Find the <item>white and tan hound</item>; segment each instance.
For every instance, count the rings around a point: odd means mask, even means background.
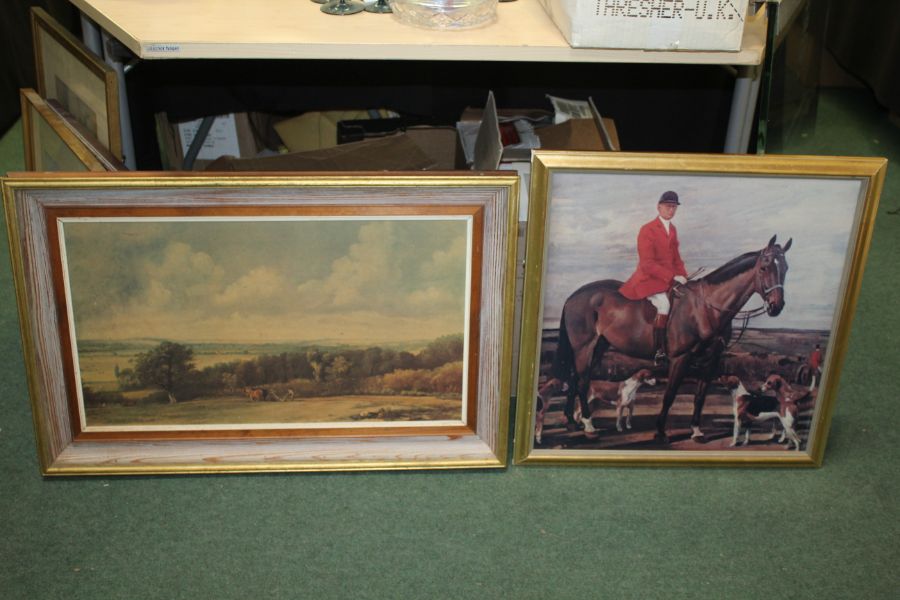
[[[540,444],[542,437],[542,433],[545,415],[551,399],[554,393],[566,390],[566,385],[560,380],[556,378],[551,378],[539,387],[536,400],[535,415],[535,443]]]
[[[627,379],[620,382],[598,381],[591,382],[588,400],[588,406],[594,400],[603,401],[616,406],[616,429],[620,432],[624,431],[622,426],[623,414],[625,417],[625,428],[632,429],[631,421],[634,411],[634,407],[637,391],[642,385],[656,385],[656,380],[649,369],[643,368],[634,373]],[[596,433],[590,414],[585,419],[583,414],[580,419],[584,426],[585,433]]]
[[[779,412],[779,403],[776,397],[749,391],[737,376],[731,375],[725,375],[718,380],[731,393],[734,419],[733,437],[730,446],[733,447],[741,445],[740,436],[744,434],[743,445],[749,444],[750,431],[753,424],[776,419],[781,420]]]
[[[779,404],[778,413],[783,429],[779,442],[783,443],[787,438],[789,450],[792,443],[796,450],[800,450],[801,439],[794,428],[798,418],[800,403],[813,398],[813,388],[793,388],[782,376],[775,374],[770,374],[762,386],[762,391],[773,391]]]
[[[637,391],[642,385],[656,385],[656,380],[649,369],[640,369],[627,379],[620,382],[615,382],[596,380],[591,382],[588,399],[589,407],[594,400],[603,401],[616,407],[616,427],[619,432],[623,431],[622,421],[625,416],[625,428],[631,429],[631,423]],[[535,419],[535,443],[541,443],[544,419],[550,401],[553,395],[562,391],[566,391],[567,387],[560,379],[551,378],[539,387],[536,400]],[[583,424],[585,433],[589,434],[597,432],[590,415],[586,417],[580,412],[580,403],[576,403],[574,418]]]

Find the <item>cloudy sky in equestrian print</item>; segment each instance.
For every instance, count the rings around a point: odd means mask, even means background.
[[[817,329],[831,329],[855,225],[858,201],[863,190],[858,180],[767,176],[711,176],[666,174],[592,173],[555,173],[552,178],[546,237],[548,244],[544,281],[544,327],[557,328],[563,303],[581,285],[601,279],[627,279],[637,266],[637,234],[640,227],[657,216],[656,205],[662,192],[674,189],[682,201],[674,220],[680,242],[680,251],[690,275],[702,269],[707,272],[744,253],[763,249],[774,234],[781,245],[793,238],[791,249],[785,255],[789,268],[785,281],[785,310],[776,318],[758,317],[751,322],[753,327]],[[756,295],[747,303],[747,308],[762,306],[762,300]]]
[[[112,220],[67,220],[63,226],[68,282],[78,339],[118,340],[160,338],[181,341],[262,342],[325,341],[349,343],[385,343],[427,339],[464,332],[468,276],[467,271],[470,237],[468,220],[448,218],[333,219],[285,218],[260,220],[243,218],[238,219]]]

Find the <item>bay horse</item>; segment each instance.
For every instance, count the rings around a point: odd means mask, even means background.
[[[754,294],[760,295],[765,303],[765,311],[771,318],[780,314],[784,306],[784,282],[788,267],[785,256],[792,243],[791,238],[782,248],[773,236],[762,250],[742,254],[706,275],[682,285],[673,301],[667,325],[668,376],[661,410],[657,418],[655,440],[668,444],[666,429],[668,414],[681,384],[690,368],[697,372],[697,382],[692,420],[692,440],[703,441],[700,420],[709,382],[718,375],[720,358],[732,335],[732,320]],[[611,346],[627,356],[652,360],[656,351],[652,331],[654,315],[648,300],[630,300],[618,293],[622,282],[615,280],[602,280],[585,285],[569,296],[564,305],[560,322],[558,347],[553,361],[552,376],[568,389],[565,414],[570,425],[575,424],[575,399],[579,400],[585,434],[594,432],[587,403],[592,369],[599,364],[604,354]]]
[[[244,392],[248,395],[249,400],[252,402],[261,402],[267,399],[269,392],[267,389],[258,387],[248,387],[250,386],[244,388]]]

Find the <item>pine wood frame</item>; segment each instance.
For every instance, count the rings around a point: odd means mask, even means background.
[[[467,174],[245,175],[182,175],[120,173],[103,175],[47,174],[19,174],[3,179],[3,192],[22,329],[23,343],[42,473],[51,475],[184,473],[498,467],[506,465],[518,190],[518,177],[498,174]],[[183,213],[218,215],[282,214],[310,210],[334,215],[397,214],[477,215],[481,231],[473,237],[472,261],[481,262],[481,276],[472,293],[472,332],[478,339],[467,358],[474,391],[468,398],[472,419],[462,427],[439,429],[375,430],[369,433],[329,431],[254,431],[252,426],[229,435],[84,436],[73,420],[71,365],[67,351],[67,329],[62,323],[68,307],[60,290],[59,260],[53,244],[56,219],[64,214],[114,214],[134,216]]]

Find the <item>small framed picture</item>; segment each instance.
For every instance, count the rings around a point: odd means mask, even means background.
[[[877,158],[599,154],[538,151],[533,156],[526,250],[526,271],[517,396],[515,460],[520,463],[821,465],[840,373],[887,161]]]
[[[41,8],[32,7],[31,19],[36,70],[37,91],[42,98],[58,102],[86,131],[119,160],[123,160],[122,151],[118,80],[115,70],[89,50],[85,45]]]
[[[518,181],[514,175],[205,176],[185,178],[118,173],[86,176],[18,175],[3,182],[29,380],[43,472],[47,475],[493,467],[505,466],[508,429]]]
[[[52,101],[46,103],[33,89],[21,89],[20,94],[22,114],[26,170],[31,171],[66,171],[70,172],[87,171],[99,172],[124,170],[125,166],[119,160],[103,147],[70,115],[60,106]]]

